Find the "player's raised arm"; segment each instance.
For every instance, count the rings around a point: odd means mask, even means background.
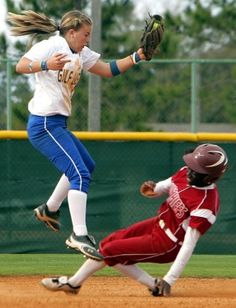
[[[98,60],[95,65],[91,67],[89,71],[92,73],[99,75],[103,77],[113,77],[123,73],[136,64],[143,60],[150,61],[160,45],[163,38],[164,32],[164,25],[163,18],[159,15],[153,15],[146,21],[146,25],[140,41],[140,48],[134,52],[130,55],[122,59],[114,60],[108,63]]]

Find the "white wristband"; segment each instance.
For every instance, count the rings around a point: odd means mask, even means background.
[[[134,64],[136,64],[141,61],[141,59],[138,53],[136,52],[135,52],[131,55],[130,56]]]

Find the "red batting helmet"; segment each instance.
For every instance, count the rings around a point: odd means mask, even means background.
[[[195,150],[191,153],[183,155],[183,160],[190,169],[198,173],[208,175],[208,181],[214,182],[216,180],[226,171],[228,162],[227,154],[225,152],[222,148],[216,145],[212,144],[203,144],[193,149]]]

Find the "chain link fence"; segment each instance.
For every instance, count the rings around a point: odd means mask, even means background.
[[[153,60],[149,62],[144,62],[134,67],[124,74],[110,79],[102,79],[101,86],[88,87],[89,74],[84,73],[73,96],[73,114],[69,122],[70,129],[87,132],[89,120],[100,122],[100,131],[189,131],[193,132],[202,131],[211,131],[236,132],[236,111],[235,107],[236,97],[236,59],[221,59],[213,60],[201,59],[185,60]],[[0,129],[12,129],[17,130],[25,128],[28,114],[27,104],[33,94],[33,87],[32,76],[20,75],[15,73],[15,61],[11,59],[0,60],[1,95],[0,100]],[[99,102],[93,102],[94,108],[89,108],[89,99],[94,96],[89,95],[89,88],[91,92],[96,89],[101,97],[101,106]]]

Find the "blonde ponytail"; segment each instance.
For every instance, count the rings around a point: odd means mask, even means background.
[[[33,34],[48,34],[53,33],[58,30],[58,24],[52,19],[48,18],[45,14],[41,13],[36,13],[33,11],[29,10],[27,11],[23,11],[22,14],[15,14],[10,12],[8,13],[7,20],[11,26],[11,34],[15,36],[21,36]]]
[[[41,13],[37,13],[33,11],[29,10],[28,11],[24,11],[20,14],[16,14],[9,12],[7,19],[11,27],[11,34],[15,36],[21,36],[33,34],[33,35],[38,34],[48,34],[53,33],[58,30],[63,37],[69,29],[79,30],[83,24],[92,25],[92,20],[88,16],[81,12],[77,10],[73,10],[66,13],[62,18],[59,25],[55,20],[48,18],[45,14]]]

